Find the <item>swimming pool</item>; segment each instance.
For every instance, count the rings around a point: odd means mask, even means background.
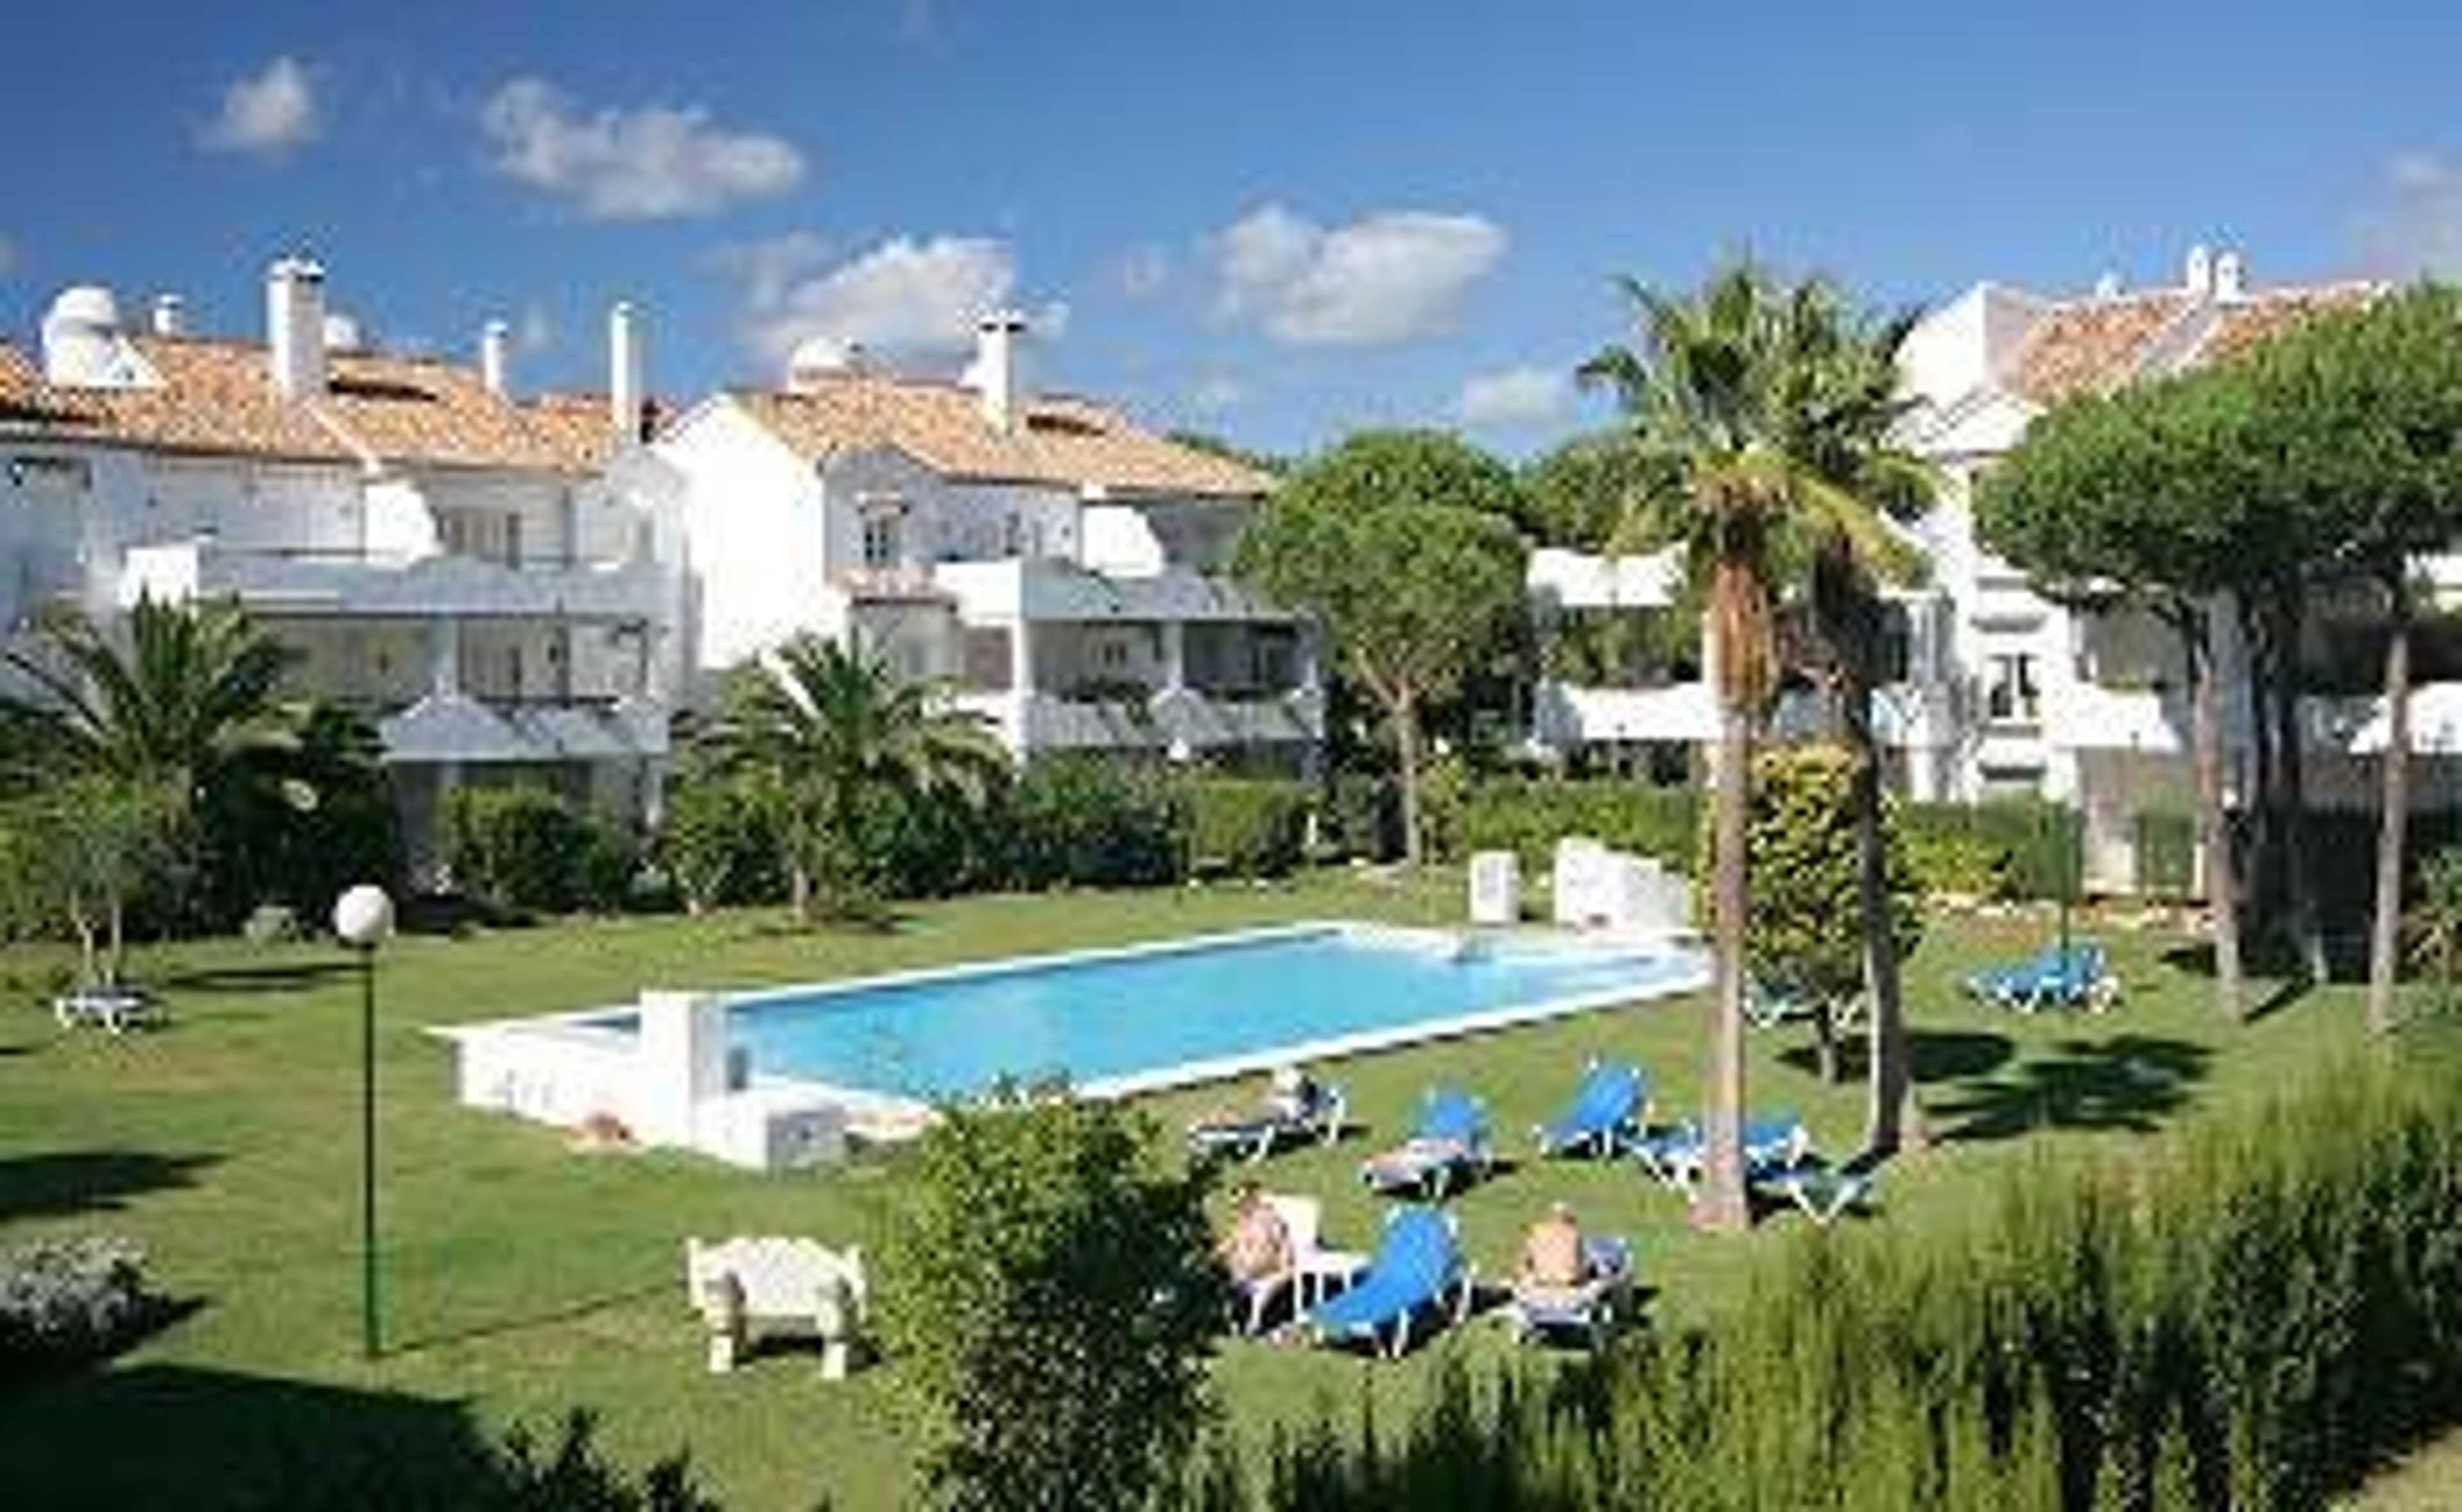
[[[1288,1060],[1317,1058],[1540,1019],[1690,989],[1707,980],[1699,954],[1676,945],[1459,940],[1451,933],[1321,923],[1211,937],[1155,946],[1010,961],[957,969],[739,995],[727,1003],[727,1044],[748,1056],[751,1073],[923,1099],[973,1096],[1005,1076],[1028,1081],[1062,1074],[1088,1095],[1113,1095],[1226,1076]]]

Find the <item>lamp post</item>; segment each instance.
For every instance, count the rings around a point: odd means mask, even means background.
[[[380,1350],[378,1293],[376,1164],[375,953],[377,945],[391,933],[394,916],[392,900],[380,887],[363,883],[345,891],[335,902],[332,919],[338,939],[359,955],[361,986],[361,1336],[363,1358],[376,1359]]]

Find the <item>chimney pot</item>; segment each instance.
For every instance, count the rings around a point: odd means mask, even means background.
[[[2187,251],[2184,261],[2184,285],[2191,294],[2203,295],[2213,293],[2214,279],[2213,257],[2206,244],[2200,243],[2192,246]]]
[[[2242,297],[2245,292],[2245,265],[2242,257],[2237,251],[2225,251],[2216,258],[2213,267],[2213,292],[2218,299],[2236,299]]]
[[[504,319],[489,319],[482,328],[480,346],[480,362],[482,381],[488,392],[500,398],[509,398],[510,328]]]
[[[979,395],[982,412],[986,423],[1004,434],[1015,434],[1022,422],[1026,397],[1023,372],[1024,347],[1029,327],[1023,313],[1009,309],[989,313],[977,323],[977,353],[970,376]]]
[[[2117,298],[2123,292],[2123,282],[2119,272],[2107,270],[2100,275],[2095,283],[2093,291],[2095,297],[2102,299]]]
[[[323,270],[311,259],[288,256],[270,265],[267,280],[269,361],[274,386],[285,399],[299,400],[321,396],[326,390],[327,364]]]
[[[619,443],[640,440],[645,399],[644,380],[643,335],[637,316],[630,301],[619,301],[611,307],[608,317],[610,424]]]
[[[153,305],[151,325],[153,333],[158,336],[176,337],[187,335],[184,297],[175,292],[163,292],[157,296]]]

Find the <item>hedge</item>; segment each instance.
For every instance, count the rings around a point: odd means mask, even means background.
[[[496,907],[515,911],[564,912],[579,908],[611,910],[626,903],[638,858],[630,836],[605,819],[582,810],[544,787],[527,784],[496,788],[458,788],[451,792],[444,812],[444,848],[456,885],[464,894]]]
[[[2290,1094],[2144,1149],[2141,1160],[2083,1166],[2042,1155],[2008,1178],[1988,1213],[1930,1231],[1891,1226],[1799,1233],[1720,1328],[1630,1338],[1553,1377],[1447,1375],[1402,1434],[1348,1440],[1328,1428],[1276,1439],[1243,1474],[1220,1448],[1198,1480],[1206,1504],[1283,1507],[2058,1508],[2317,1508],[2387,1457],[2462,1416],[2462,1075],[2375,1060],[2331,1067]]]
[[[1471,788],[1462,804],[1462,844],[1466,851],[1507,850],[1514,852],[1526,871],[1542,875],[1551,864],[1556,842],[1569,835],[1590,835],[1617,848],[1653,856],[1673,870],[1690,872],[1702,795],[1690,788],[1655,788],[1626,781],[1520,779],[1491,779]]]
[[[1192,869],[1201,872],[1220,870],[1242,876],[1270,877],[1287,875],[1302,862],[1312,795],[1307,786],[1297,782],[1257,779],[1196,778],[1180,783]]]

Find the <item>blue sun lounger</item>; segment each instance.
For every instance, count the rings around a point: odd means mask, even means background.
[[[1967,978],[1963,985],[1968,992],[1983,1000],[2021,1013],[2032,1013],[2049,1007],[2102,1011],[2120,999],[2120,984],[2109,969],[2107,954],[2100,942],[2075,941],[2064,946],[2057,944],[2019,962],[1983,969]]]
[[[1316,1307],[1307,1316],[1308,1327],[1322,1343],[1360,1339],[1396,1358],[1409,1347],[1415,1318],[1423,1309],[1446,1310],[1457,1323],[1467,1314],[1472,1289],[1471,1272],[1461,1254],[1453,1217],[1434,1207],[1412,1205],[1393,1209],[1370,1265],[1349,1288]]]
[[[1813,1147],[1809,1133],[1795,1112],[1783,1112],[1747,1120],[1741,1134],[1747,1181],[1770,1180],[1802,1166]],[[1692,1196],[1698,1184],[1706,1162],[1706,1140],[1698,1125],[1689,1121],[1646,1135],[1632,1145],[1632,1152],[1651,1174],[1664,1184]]]
[[[1570,1107],[1556,1119],[1534,1130],[1541,1155],[1594,1154],[1613,1156],[1628,1139],[1638,1134],[1644,1124],[1648,1103],[1648,1082],[1642,1071],[1631,1064],[1603,1061],[1594,1057],[1588,1062]]]
[[[1433,1199],[1444,1197],[1458,1175],[1485,1176],[1493,1166],[1487,1113],[1481,1101],[1454,1088],[1431,1088],[1424,1095],[1416,1126],[1403,1143],[1366,1159],[1360,1169],[1362,1180],[1378,1192],[1409,1190]]]

